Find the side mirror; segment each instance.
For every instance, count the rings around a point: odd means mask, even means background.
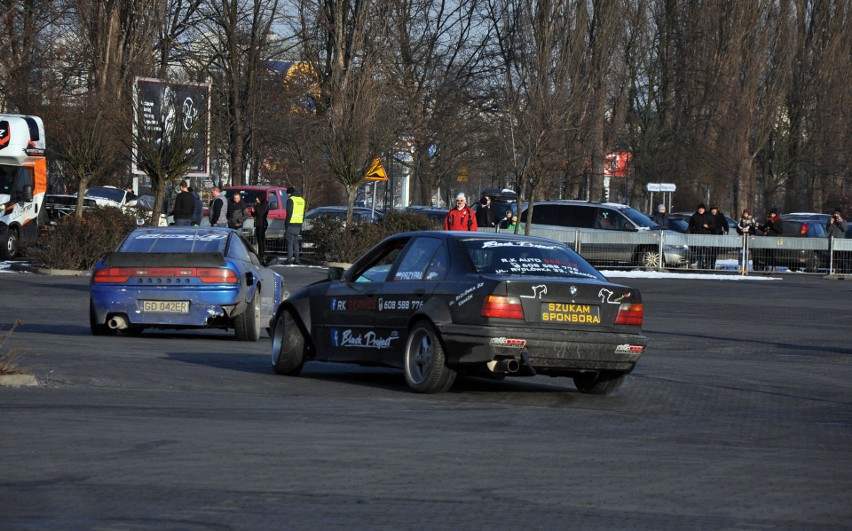
[[[344,276],[345,269],[341,267],[333,266],[328,268],[328,280],[333,281],[339,281],[343,280]]]
[[[23,201],[28,202],[34,201],[33,200],[34,196],[33,187],[32,185],[25,185],[23,188]]]
[[[638,228],[634,225],[629,223],[626,223],[624,227],[626,231],[631,232],[638,232]]]

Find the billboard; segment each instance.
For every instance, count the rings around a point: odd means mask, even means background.
[[[621,177],[627,177],[630,172],[630,165],[632,158],[632,153],[628,151],[616,151],[607,153],[604,165],[604,176]]]
[[[134,136],[136,136],[136,127],[140,122],[151,131],[155,131],[159,142],[161,141],[164,133],[168,134],[174,127],[182,127],[186,132],[196,126],[195,122],[199,119],[203,121],[199,130],[203,132],[193,144],[192,149],[195,153],[196,161],[187,173],[187,176],[209,176],[209,146],[210,84],[190,84],[172,83],[150,78],[137,78],[134,88],[135,115],[142,119],[134,120]],[[144,174],[135,162],[133,163],[133,174]],[[134,161],[139,160],[134,152]]]

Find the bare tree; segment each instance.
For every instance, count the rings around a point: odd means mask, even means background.
[[[271,45],[272,28],[277,18],[278,0],[211,0],[202,6],[204,32],[200,35],[202,44],[197,52],[202,64],[208,64],[215,79],[214,88],[219,94],[222,110],[219,119],[227,132],[227,166],[230,182],[235,185],[244,184],[250,161],[255,157],[252,148],[254,129],[257,91],[262,70],[268,68],[266,63],[278,50]]]
[[[321,123],[320,141],[332,173],[343,188],[348,202],[347,220],[351,218],[358,187],[362,184],[370,162],[388,143],[389,131],[384,130],[379,120],[380,110],[385,103],[384,80],[381,71],[382,45],[387,39],[386,27],[387,15],[383,10],[385,3],[377,0],[358,1],[342,0],[320,0],[316,2],[304,2],[300,5],[299,18],[303,55],[319,77],[320,95],[317,101],[317,115]]]

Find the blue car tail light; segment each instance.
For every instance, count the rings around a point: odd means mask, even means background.
[[[108,267],[97,270],[92,278],[94,283],[121,283],[128,282],[131,278],[152,280],[157,279],[176,279],[174,280],[197,278],[204,283],[227,284],[239,284],[239,277],[234,270],[227,268],[206,267],[198,268],[184,268],[178,267],[156,268],[128,267]]]

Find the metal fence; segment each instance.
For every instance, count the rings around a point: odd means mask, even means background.
[[[636,267],[654,270],[683,270],[730,271],[745,274],[752,272],[794,272],[831,274],[852,272],[852,240],[840,239],[726,235],[708,235],[686,234],[655,231],[628,232],[598,231],[579,229],[546,229],[530,227],[530,235],[548,238],[566,243],[596,267]],[[480,229],[481,233],[492,229]],[[513,232],[504,229],[497,232]]]

